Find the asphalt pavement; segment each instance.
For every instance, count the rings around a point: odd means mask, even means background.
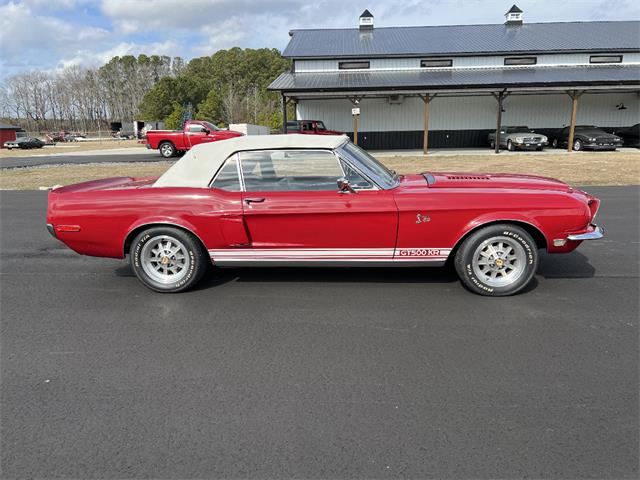
[[[466,292],[450,269],[245,269],[220,271],[209,276],[197,290],[177,295],[156,294],[140,285],[124,261],[77,256],[48,235],[44,227],[46,192],[0,192],[1,436],[1,478],[638,478],[639,224],[639,187],[588,187],[604,201],[597,221],[606,227],[607,236],[568,255],[544,256],[533,286],[522,294],[507,298],[485,298]]]

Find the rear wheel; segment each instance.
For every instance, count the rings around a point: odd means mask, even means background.
[[[558,139],[553,139],[552,143],[552,147],[554,148],[558,148],[559,146],[559,144]]]
[[[175,293],[190,289],[201,279],[211,262],[208,253],[195,236],[182,230],[170,227],[153,227],[142,232],[135,237],[132,243],[130,251],[130,258],[131,266],[139,280],[150,289],[160,292]]]
[[[174,145],[170,142],[162,142],[159,147],[159,151],[161,155],[165,158],[169,158],[175,156],[176,154],[176,149]]]
[[[502,296],[513,295],[526,287],[533,277],[536,271],[538,263],[538,256],[537,247],[534,241],[526,231],[517,226],[509,224],[497,224],[480,229],[468,237],[462,244],[456,254],[454,263],[457,273],[465,287],[475,293],[488,296]]]

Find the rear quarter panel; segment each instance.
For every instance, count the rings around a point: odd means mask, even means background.
[[[104,257],[123,258],[125,239],[135,228],[152,223],[169,224],[183,227],[193,232],[204,244],[206,248],[223,248],[232,244],[246,243],[247,239],[242,223],[242,207],[240,194],[211,189],[183,188],[143,188],[128,190],[107,190],[63,193],[58,194],[54,191],[50,192],[47,222],[56,225],[80,225],[80,232],[57,232],[58,238],[75,251],[81,254]]]

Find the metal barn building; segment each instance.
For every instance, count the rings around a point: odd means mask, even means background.
[[[372,14],[366,10],[359,19],[359,28],[293,30],[283,55],[293,61],[292,71],[281,74],[268,88],[282,92],[283,104],[295,102],[297,119],[323,120],[327,128],[346,132],[353,137],[355,129],[360,146],[373,149],[408,149],[488,146],[487,135],[501,125],[526,125],[543,133],[571,124],[572,118],[580,125],[596,125],[609,130],[638,123],[640,116],[640,21],[543,23],[525,24],[521,10],[514,5],[505,15],[504,24],[376,28]]]

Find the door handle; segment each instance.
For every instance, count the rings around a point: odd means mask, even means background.
[[[265,200],[265,198],[247,198],[244,200],[246,204],[257,203],[263,203]]]

